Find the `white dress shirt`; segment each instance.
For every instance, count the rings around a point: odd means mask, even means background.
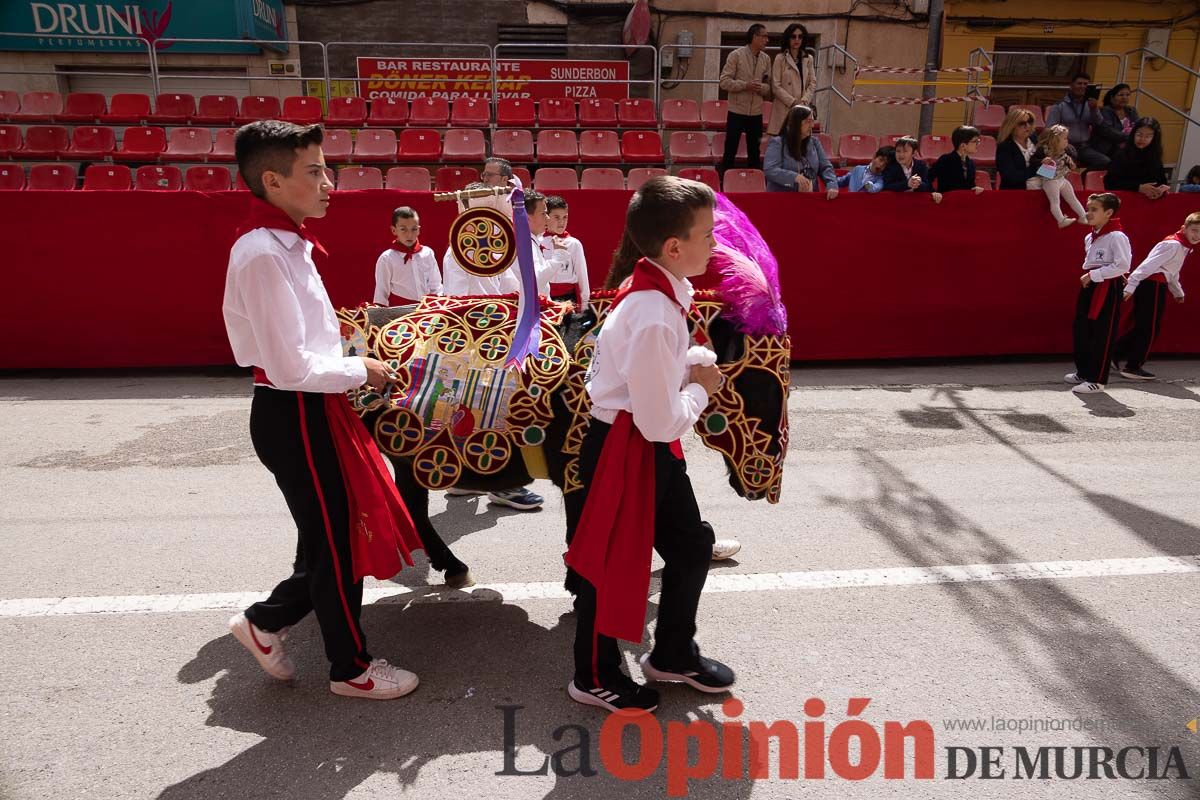
[[[1180,282],[1180,273],[1185,260],[1190,253],[1190,249],[1173,239],[1166,239],[1158,243],[1128,279],[1124,291],[1126,295],[1132,294],[1140,282],[1158,273],[1162,273],[1173,296],[1177,298],[1184,298],[1184,292]]]
[[[586,260],[582,243],[572,235],[558,240],[551,234],[546,234],[543,238],[543,244],[548,248],[547,259],[555,264],[555,269],[550,278],[550,284],[574,284],[578,286],[581,303],[587,305],[590,295],[590,287],[588,277]],[[554,247],[555,240],[566,249],[559,249]]]
[[[1130,270],[1132,257],[1130,241],[1123,231],[1111,231],[1096,237],[1093,231],[1085,236],[1085,261],[1082,268],[1090,274],[1092,281],[1099,282],[1124,275]]]
[[[668,277],[679,305],[658,291],[639,291],[628,294],[606,318],[600,331],[587,382],[587,390],[592,402],[591,416],[611,425],[620,410],[629,411],[637,428],[648,442],[673,442],[693,427],[710,400],[702,385],[687,382],[686,360],[690,337],[685,317],[679,309],[692,306],[692,288],[688,280],[676,278],[655,264]]]
[[[423,246],[413,254],[410,260],[405,264],[406,253],[390,248],[383,252],[377,260],[375,273],[376,283],[374,303],[388,305],[390,294],[418,302],[423,296],[442,294],[442,279],[434,252],[429,246]]]
[[[231,249],[222,311],[234,356],[239,366],[260,366],[277,389],[321,393],[340,393],[363,385],[368,375],[361,357],[343,357],[339,322],[311,256],[312,245],[294,232],[276,229],[257,228],[241,236]]]
[[[505,271],[494,277],[480,277],[472,274],[461,267],[454,257],[452,249],[447,249],[443,259],[443,276],[442,293],[448,296],[477,296],[518,293],[520,286],[519,264],[516,259]],[[554,263],[546,261],[540,250],[540,244],[537,239],[533,239],[532,244],[534,264],[538,293],[543,296],[549,296],[550,277],[555,267]]]

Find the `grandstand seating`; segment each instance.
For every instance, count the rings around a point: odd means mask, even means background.
[[[88,167],[85,172],[83,190],[129,190],[131,186],[131,171],[128,166],[117,164],[95,164]]]
[[[695,100],[685,99],[669,99],[662,102],[660,110],[664,127],[670,129],[698,129],[702,127],[699,104]]]
[[[538,127],[561,128],[574,128],[578,123],[575,101],[570,99],[562,98],[549,98],[538,101]]]
[[[991,136],[985,135],[981,137],[976,153],[973,158],[979,168],[984,169],[991,169],[995,167],[996,161],[996,150],[997,146],[996,139]]]
[[[1104,181],[1107,171],[1105,170],[1092,170],[1087,172],[1084,178],[1084,187],[1087,192],[1105,192]]]
[[[20,128],[15,125],[0,125],[0,159],[8,158],[20,150],[23,140]]]
[[[725,130],[729,103],[725,100],[706,100],[701,103],[701,119],[702,127],[709,130]]]
[[[999,129],[1006,115],[1006,110],[1003,106],[995,105],[984,106],[980,103],[975,109],[973,123],[982,133],[989,133],[994,135]]]
[[[408,124],[417,127],[435,128],[445,127],[449,124],[450,110],[448,101],[444,98],[435,97],[431,98],[420,98],[412,101],[409,116]]]
[[[156,96],[153,112],[146,117],[146,121],[151,124],[161,125],[172,124],[186,124],[196,115],[197,110],[195,97],[191,94],[163,93]]]
[[[19,111],[10,114],[10,119],[17,122],[26,123],[47,123],[55,121],[58,115],[63,109],[63,101],[58,92],[27,92],[22,96]]]
[[[467,163],[480,162],[485,158],[486,150],[486,143],[483,131],[478,129],[451,129],[446,132],[443,140],[441,158],[444,162],[453,163]]]
[[[618,101],[618,123],[619,127],[650,128],[656,128],[658,123],[656,109],[653,101],[648,99],[632,99],[626,98]]]
[[[437,170],[435,178],[435,190],[441,192],[459,191],[469,184],[479,180],[479,172],[475,168],[467,167],[442,167]],[[426,184],[428,181],[428,175],[426,171]],[[392,188],[389,181],[388,188]],[[424,172],[423,168],[417,168]]]
[[[134,174],[133,189],[141,191],[179,191],[182,187],[182,176],[178,167],[167,165],[145,165],[137,168]]]
[[[336,184],[338,190],[354,190],[377,189],[383,188],[383,177],[380,169],[376,167],[344,167],[339,170]]]
[[[568,162],[572,163],[580,161],[579,147],[575,132],[570,130],[539,130],[537,138],[537,161],[541,163]]]
[[[212,149],[206,160],[210,162],[233,162],[235,158],[235,139],[237,128],[225,128],[216,131]]]
[[[203,161],[207,159],[213,148],[211,132],[206,128],[190,127],[171,128],[168,138],[166,147],[161,156],[162,161]]]
[[[839,138],[838,149],[839,161],[848,166],[852,166],[870,163],[879,145],[875,136],[867,134],[855,134],[844,134]]]
[[[24,169],[21,165],[13,163],[0,163],[0,191],[18,191],[24,189],[26,180]]]
[[[726,193],[743,192],[758,192],[765,191],[765,176],[762,170],[754,169],[730,169],[725,174],[723,182],[723,189]]]
[[[252,95],[241,98],[240,108],[235,120],[236,124],[241,125],[268,119],[281,119],[282,111],[279,99],[273,96],[256,96]]]
[[[337,97],[329,99],[328,110],[325,117],[326,124],[335,127],[358,127],[366,124],[367,114],[366,101],[360,97]]]
[[[146,122],[151,114],[151,107],[149,95],[138,93],[119,93],[112,96],[107,113],[100,114],[99,121],[104,124],[134,125]]]
[[[116,161],[157,161],[166,147],[166,135],[163,128],[155,126],[125,128],[119,148],[111,155]],[[85,189],[87,177],[85,173]]]
[[[668,174],[666,168],[652,167],[636,167],[629,170],[627,177],[627,188],[631,190],[637,190],[644,183],[651,178]]]
[[[395,190],[412,191],[430,191],[430,176],[428,170],[422,167],[393,167],[388,170],[386,177],[386,188]]]
[[[407,100],[397,100],[390,98],[374,99],[370,105],[370,112],[366,122],[366,126],[389,127],[403,127],[408,123],[409,115],[409,106]]]
[[[66,164],[38,164],[30,167],[27,188],[34,190],[74,190],[77,182],[77,172],[73,166]]]
[[[603,127],[613,128],[617,127],[617,119],[616,104],[614,100],[606,98],[594,98],[579,102],[579,124],[583,127]]]
[[[581,161],[587,163],[617,163],[621,162],[620,140],[616,132],[611,130],[586,130],[581,133],[579,141],[579,156]]]
[[[521,162],[532,162],[534,158],[534,146],[532,134],[529,130],[517,129],[502,129],[494,132],[492,140],[492,154],[499,158],[504,158],[514,163]]]
[[[500,127],[510,127],[531,128],[536,125],[537,113],[535,101],[527,99],[517,99],[508,98],[497,101],[496,123]]]
[[[608,167],[594,167],[584,169],[581,176],[580,185],[582,189],[616,189],[621,190],[625,189],[625,177],[620,169]]]
[[[716,163],[708,136],[704,132],[683,131],[671,131],[668,140],[668,152],[673,163],[680,164],[709,164]]]
[[[322,121],[323,113],[320,99],[315,97],[299,96],[289,96],[284,98],[282,106],[282,119],[298,124],[314,124]]]
[[[938,135],[925,135],[920,138],[919,151],[922,158],[926,163],[931,165],[944,154],[952,152],[953,148],[950,136]]]
[[[20,98],[16,91],[0,89],[0,121],[7,121],[20,110]],[[23,184],[23,172],[22,174],[22,186]]]
[[[449,122],[451,126],[483,129],[490,125],[490,107],[487,100],[475,98],[459,98],[454,101]]]
[[[544,167],[537,170],[534,176],[534,188],[538,191],[544,193],[575,189],[579,188],[578,179],[574,168],[569,168]]]
[[[193,166],[188,168],[184,176],[184,188],[188,190],[203,191],[227,191],[233,188],[229,170],[225,167],[215,166]]]
[[[353,160],[354,137],[352,131],[338,128],[330,128],[325,130],[322,148],[326,163],[335,164],[347,163]]]
[[[235,97],[224,95],[204,95],[199,98],[197,108],[190,116],[190,121],[197,125],[224,126],[232,125],[238,114],[238,103]]]
[[[388,129],[364,129],[359,131],[355,141],[352,160],[356,162],[394,162],[398,159],[397,146],[397,139],[395,131]],[[383,185],[381,176],[379,185]]]
[[[622,160],[627,163],[664,163],[662,140],[656,131],[639,131],[626,131],[622,136]]]
[[[103,126],[79,126],[72,131],[70,147],[59,155],[65,158],[87,160],[98,160],[110,157],[116,148],[115,134],[111,127]]]
[[[707,184],[715,191],[721,191],[720,178],[716,169],[709,167],[691,167],[678,170],[678,176],[682,178],[699,181]]]
[[[401,132],[398,151],[393,147],[394,157],[388,160],[422,163],[435,162],[441,159],[441,141],[438,131],[432,129],[408,128]]]
[[[51,125],[32,125],[25,130],[23,146],[15,155],[23,159],[53,159],[69,148],[69,136],[67,127]]]
[[[55,116],[58,122],[93,123],[97,122],[108,110],[104,95],[97,93],[82,93],[74,92],[67,95],[64,102],[62,111]]]

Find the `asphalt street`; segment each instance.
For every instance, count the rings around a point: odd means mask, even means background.
[[[684,443],[700,506],[719,534],[743,542],[736,559],[713,565],[698,621],[700,646],[738,671],[733,698],[665,686],[656,725],[628,729],[622,744],[602,748],[604,714],[567,699],[573,618],[561,585],[564,518],[561,497],[547,481],[534,484],[548,502],[535,514],[495,508],[483,498],[431,498],[432,521],[480,585],[464,591],[446,590],[423,557],[390,582],[368,580],[364,622],[372,653],[419,673],[421,686],[407,698],[381,704],[332,696],[318,629],[310,616],[286,642],[300,673],[293,684],[273,683],[226,630],[229,614],[287,574],[296,536],[281,496],[249,445],[249,379],[231,372],[0,377],[0,798],[40,798],[658,798],[682,787],[698,798],[1200,798],[1200,735],[1187,727],[1200,713],[1200,651],[1193,627],[1200,607],[1200,361],[1164,360],[1150,365],[1163,379],[1141,385],[1118,379],[1107,394],[1079,398],[1060,379],[1067,365],[1048,361],[930,365],[797,366],[790,398],[791,439],[781,504],[747,503],[729,489],[720,460],[691,437]],[[777,722],[800,735],[772,743],[766,777],[749,778],[739,731]],[[621,777],[619,762],[647,769],[639,781]],[[624,648],[633,676],[646,644]],[[716,774],[683,781],[687,767]],[[908,724],[908,743],[886,734]],[[799,779],[779,776],[796,759]],[[933,777],[916,777],[924,758]],[[1078,752],[1083,776],[1070,778]],[[885,778],[885,761],[902,774]]]

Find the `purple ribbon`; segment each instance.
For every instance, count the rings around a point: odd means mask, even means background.
[[[533,243],[525,210],[523,190],[518,185],[509,196],[512,204],[516,252],[520,278],[520,289],[518,293],[518,308],[517,325],[505,367],[523,370],[526,357],[537,353],[540,343],[540,302],[532,249]]]

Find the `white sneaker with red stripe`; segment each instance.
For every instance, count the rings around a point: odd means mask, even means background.
[[[259,664],[271,677],[285,681],[292,680],[296,674],[294,664],[284,651],[283,645],[286,629],[274,633],[266,632],[253,625],[243,613],[239,612],[229,620],[229,628],[234,636],[254,657]]]
[[[419,681],[415,674],[392,665],[383,659],[374,659],[366,672],[354,679],[340,682],[330,681],[330,688],[333,693],[343,696],[382,700],[394,699],[409,694],[417,688]]]

